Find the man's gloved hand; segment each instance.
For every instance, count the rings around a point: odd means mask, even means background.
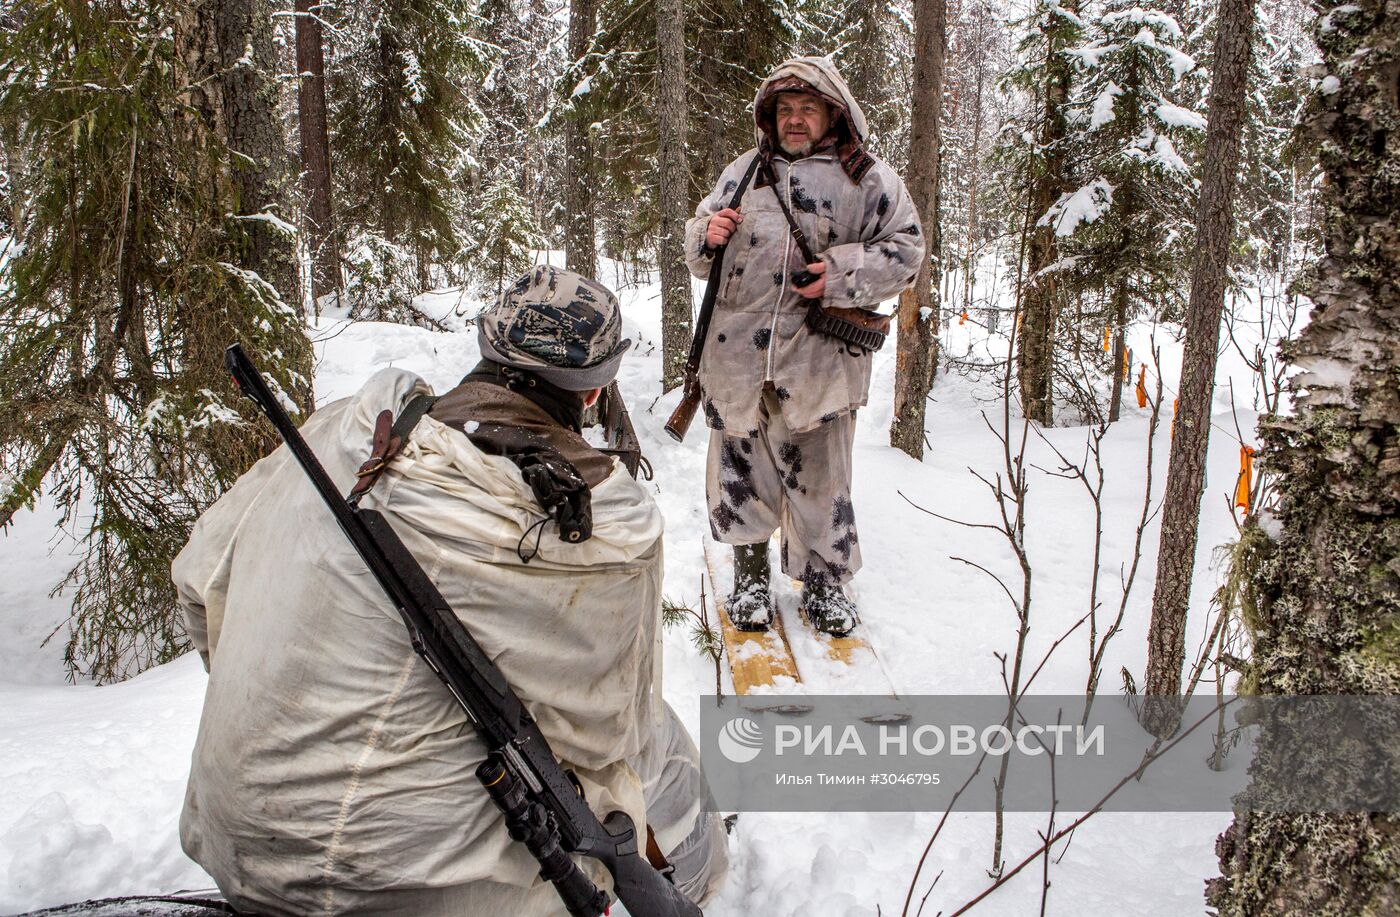
[[[706,246],[711,249],[716,249],[726,244],[736,227],[743,219],[740,210],[725,208],[712,215],[706,229]]]
[[[827,269],[826,261],[819,260],[805,266],[809,274],[816,275],[815,281],[803,286],[793,286],[794,291],[804,298],[812,300],[820,300],[824,294],[826,282],[824,275]]]

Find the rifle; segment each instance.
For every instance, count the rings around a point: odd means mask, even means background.
[[[694,334],[684,370],[684,386],[682,399],[664,426],[666,431],[676,442],[682,442],[700,404],[702,393],[698,378],[700,364],[721,281],[727,243],[714,250],[708,281],[696,321]],[[738,206],[763,155],[758,153],[751,162],[727,206],[732,209]]]
[[[570,852],[601,861],[613,876],[617,897],[635,917],[701,917],[701,911],[641,856],[637,830],[626,812],[612,812],[602,823],[587,805],[575,777],[560,766],[546,739],[498,667],[485,654],[381,513],[351,505],[341,494],[243,349],[235,343],[225,351],[225,363],[240,390],[255,401],[274,426],[403,620],[414,648],[464,709],[489,753],[475,774],[504,816],[511,839],[524,843],[540,864],[540,876],[553,883],[571,916],[596,917],[606,911],[610,900],[569,857]]]

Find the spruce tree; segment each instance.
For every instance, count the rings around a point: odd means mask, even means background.
[[[468,173],[476,113],[469,90],[485,73],[474,8],[465,0],[374,0],[344,9],[338,25],[341,37],[330,75],[332,155],[337,167],[339,212],[351,269],[351,305],[358,317],[392,320],[410,317],[410,296],[432,283],[432,267],[452,262],[459,256],[465,208],[459,194]]]
[[[785,8],[757,0],[727,0],[717,3],[699,3],[692,0],[686,4],[686,35],[687,83],[697,104],[691,104],[686,132],[690,138],[689,166],[692,177],[690,196],[692,205],[710,191],[713,183],[728,162],[754,145],[753,99],[761,80],[791,53],[795,33],[783,16]]]
[[[563,82],[567,61],[539,50],[560,45],[566,37],[553,7],[544,7],[536,0],[489,0],[480,7],[481,26],[493,46],[488,69],[477,96],[478,115],[472,168],[466,176],[465,212],[471,216],[464,227],[461,263],[467,270],[469,287],[485,298],[494,298],[533,263],[536,250],[561,247],[551,242],[551,229],[560,228],[570,268],[579,270],[577,252],[591,233],[586,224],[570,227],[568,215],[577,201],[571,202],[569,168],[579,160],[566,160],[567,144],[559,135],[577,127],[569,104],[554,97]],[[592,261],[583,265],[585,274],[593,270]]]
[[[593,153],[591,106],[589,102],[589,85],[578,76],[586,71],[586,60],[596,27],[596,5],[594,0],[571,0],[569,7],[569,30],[568,43],[570,62],[565,71],[562,89],[565,125],[564,245],[567,267],[592,278],[597,272],[597,234],[591,178]]]
[[[1316,166],[1298,157],[1307,144],[1299,144],[1293,136],[1304,102],[1311,39],[1306,35],[1305,4],[1298,0],[1256,6],[1253,23],[1254,52],[1251,56],[1235,221],[1240,240],[1232,255],[1233,282],[1246,284],[1289,269],[1287,265],[1306,255],[1296,246],[1298,233],[1307,233],[1308,212],[1300,204],[1309,196],[1306,188]],[[1219,31],[1217,11],[1211,8],[1198,9],[1201,0],[1191,0],[1197,23],[1184,40],[1183,49],[1197,61],[1199,74],[1215,75],[1214,45]],[[1193,78],[1186,94],[1203,104],[1208,82]],[[1302,167],[1302,188],[1295,186],[1294,166]]]
[[[471,286],[483,299],[494,299],[500,296],[504,289],[531,267],[534,250],[543,247],[542,233],[536,221],[531,204],[519,191],[514,177],[503,172],[490,179],[490,183],[473,196],[473,212],[464,232],[465,244],[462,260],[471,267]]]
[[[1256,54],[1252,55],[1236,220],[1242,243],[1238,265],[1257,274],[1265,272],[1291,274],[1295,262],[1302,258],[1312,241],[1300,197],[1307,198],[1315,164],[1302,154],[1303,147],[1292,136],[1305,102],[1306,84],[1304,73],[1307,38],[1300,33],[1299,11],[1293,3],[1257,8],[1255,19]],[[1300,241],[1300,233],[1309,237]]]
[[[1055,346],[1061,330],[1061,317],[1070,292],[1062,277],[1060,239],[1054,227],[1041,219],[1062,196],[1075,190],[1076,167],[1069,153],[1069,105],[1075,70],[1069,52],[1080,44],[1084,31],[1077,0],[1041,0],[1020,26],[1023,36],[1018,45],[1018,64],[1006,74],[1006,87],[1023,94],[1029,103],[1023,115],[1010,121],[996,155],[1014,189],[1017,210],[1007,217],[1028,230],[1024,285],[1017,336],[1016,370],[1024,415],[1046,426],[1053,422]],[[1067,328],[1069,336],[1077,329]]]
[[[659,222],[656,169],[658,128],[655,79],[657,71],[654,0],[614,0],[600,4],[597,36],[581,79],[587,79],[596,120],[595,148],[600,212],[611,212],[602,225],[611,254],[655,261],[654,241]],[[759,82],[789,51],[793,35],[780,10],[761,0],[728,0],[718,3],[686,3],[685,16],[686,85],[692,97],[704,102],[689,106],[686,133],[689,138],[687,199],[692,207],[711,187],[726,163],[755,143],[751,103]]]
[[[955,17],[950,7],[949,34],[943,134],[943,173],[940,183],[943,222],[942,233],[946,262],[958,278],[960,290],[944,307],[947,312],[956,313],[972,306],[976,280],[975,267],[982,247],[988,172],[988,155],[996,125],[996,81],[1003,63],[1005,31],[997,21],[997,12],[983,0],[958,3]]]
[[[162,0],[70,0],[32,7],[0,39],[0,126],[6,149],[24,149],[23,167],[11,175],[21,220],[0,281],[0,432],[4,485],[0,526],[47,491],[86,551],[67,579],[75,598],[66,658],[71,673],[109,682],[172,658],[186,648],[168,568],[200,512],[271,444],[271,435],[256,435],[256,410],[236,393],[223,368],[222,349],[239,340],[256,356],[294,415],[310,402],[310,347],[287,287],[277,287],[253,268],[281,262],[267,253],[287,231],[277,199],[246,200],[248,188],[286,187],[255,173],[267,164],[230,149],[230,104],[259,124],[275,99],[275,76],[258,66],[253,17],[232,16],[245,30],[209,30],[210,18],[243,11]],[[244,61],[236,82],[221,83],[224,59]]]
[[[1090,41],[1070,52],[1084,71],[1071,103],[1068,155],[1080,163],[1081,186],[1064,194],[1038,220],[1060,236],[1063,255],[1074,259],[1071,277],[1082,291],[1104,291],[1106,302],[1100,321],[1111,333],[1109,420],[1117,420],[1126,359],[1124,334],[1128,321],[1147,311],[1166,319],[1180,318],[1179,292],[1190,253],[1195,194],[1190,151],[1199,144],[1206,120],[1187,105],[1182,79],[1195,68],[1195,61],[1178,47],[1184,36],[1175,20],[1165,13],[1136,5],[1130,0],[1110,0],[1091,24]]]
[[[832,41],[830,37],[814,48],[815,53],[832,55],[867,119],[869,130],[868,145],[871,151],[897,168],[902,168],[909,138],[900,128],[908,122],[907,103],[899,98],[911,79],[912,34],[908,24],[912,19],[899,18],[899,9],[891,3],[853,1],[847,5],[844,18],[849,25],[841,41]]]
[[[862,0],[799,0],[774,10],[791,34],[790,51],[780,56],[809,55],[830,57],[843,75],[866,116],[869,127],[868,148],[902,174],[907,164],[912,97],[914,43],[913,26],[913,4],[904,0],[891,3],[869,3]]]
[[[559,0],[489,0],[480,7],[481,27],[492,45],[488,69],[478,94],[475,160],[469,182],[471,195],[480,194],[496,182],[508,177],[533,210],[533,222],[539,227],[562,227],[566,224],[568,163],[563,137],[573,119],[573,106],[556,94],[563,91],[567,60],[563,55],[543,53],[542,49],[565,46],[567,35],[559,18]]]

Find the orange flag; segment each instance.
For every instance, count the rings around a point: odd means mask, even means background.
[[[1145,373],[1146,369],[1145,364],[1141,368],[1135,389],[1138,404],[1140,408],[1146,408],[1148,401],[1148,394],[1145,385]]]
[[[1103,342],[1103,352],[1109,352],[1110,348],[1111,330],[1110,328],[1106,327],[1104,331]]]
[[[1237,482],[1235,496],[1235,506],[1244,510],[1245,515],[1249,516],[1252,487],[1253,465],[1255,450],[1249,446],[1241,444],[1240,454],[1240,470]]]
[[[965,325],[968,317],[966,309],[961,312],[959,323],[959,325]]]

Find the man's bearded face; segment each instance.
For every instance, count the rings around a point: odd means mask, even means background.
[[[779,93],[775,113],[775,123],[779,144],[788,155],[800,157],[810,154],[816,145],[826,135],[831,123],[831,110],[827,103],[811,95],[795,92]]]

